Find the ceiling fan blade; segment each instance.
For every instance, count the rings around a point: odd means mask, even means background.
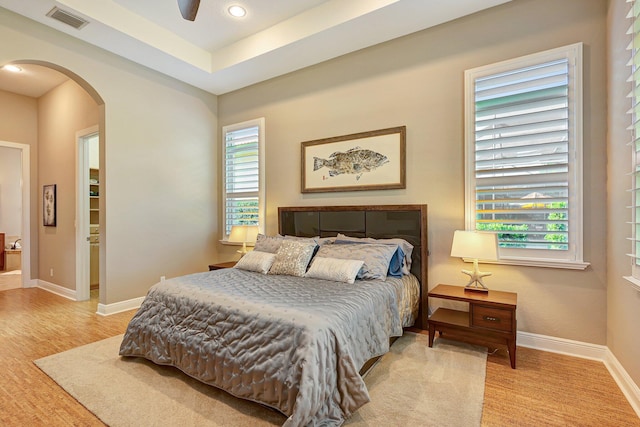
[[[178,0],[178,5],[183,18],[190,21],[194,21],[196,17],[198,10],[200,0]]]

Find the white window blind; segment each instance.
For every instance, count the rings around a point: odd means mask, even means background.
[[[581,45],[567,47],[466,71],[467,101],[467,228],[496,232],[501,250],[501,258],[582,261],[582,232],[581,228],[582,213],[579,114],[579,61]]]
[[[631,60],[629,64],[631,67],[631,76],[629,80],[632,84],[632,92],[629,94],[632,101],[632,107],[630,111],[632,124],[630,128],[632,132],[631,150],[632,172],[631,188],[632,200],[631,208],[632,212],[632,228],[631,232],[632,248],[632,277],[637,280],[640,280],[640,199],[639,195],[640,189],[640,56],[639,52],[640,46],[640,3],[632,0],[631,2],[632,6],[628,16],[631,21],[629,33],[632,37],[632,41],[628,47],[631,54]]]
[[[264,192],[263,147],[264,143],[263,132],[263,119],[261,119],[223,128],[225,143],[223,156],[224,160],[224,223],[225,237],[229,236],[232,225],[261,225],[261,219],[263,214]]]

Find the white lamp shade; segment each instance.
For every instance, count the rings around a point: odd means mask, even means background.
[[[451,252],[452,257],[475,259],[490,261],[494,261],[499,259],[498,250],[498,244],[497,235],[493,233],[486,233],[482,232],[455,230]]]
[[[228,241],[238,243],[244,243],[255,242],[259,231],[258,226],[242,225],[233,225],[231,231]]]

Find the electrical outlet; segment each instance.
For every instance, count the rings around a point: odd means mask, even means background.
[[[52,268],[50,268],[50,277],[53,277],[54,275],[54,269]]]
[[[160,281],[164,281],[165,280],[165,276],[161,276],[160,279]]]

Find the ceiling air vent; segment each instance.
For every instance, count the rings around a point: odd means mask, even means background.
[[[57,7],[52,8],[47,14],[47,16],[59,21],[72,27],[76,29],[81,29],[90,22],[67,11],[61,9]]]

